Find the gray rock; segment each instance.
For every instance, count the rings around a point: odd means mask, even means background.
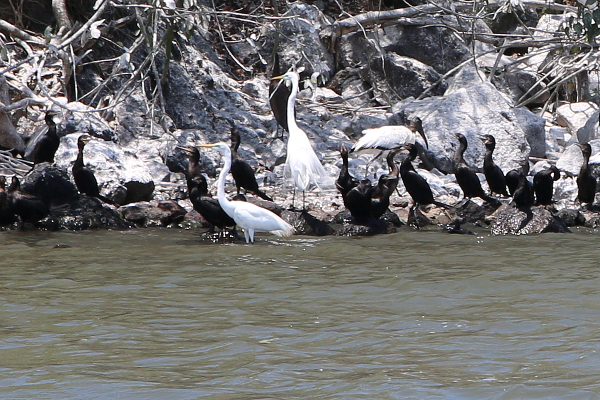
[[[293,66],[305,67],[306,76],[310,76],[313,72],[317,71],[329,82],[335,71],[333,54],[327,48],[326,44],[321,40],[319,35],[321,27],[331,24],[327,17],[314,5],[309,5],[302,2],[290,3],[290,9],[282,16],[287,18],[279,21],[279,50],[280,62],[284,71]],[[264,44],[260,49],[263,59],[270,60],[273,50],[274,29],[272,25],[265,25],[262,34],[265,40]]]
[[[582,102],[578,103],[570,103],[559,106],[556,111],[557,117],[557,124],[568,128],[574,135],[576,132],[579,143],[585,143],[596,138],[596,131],[593,127],[594,122],[593,119],[595,115],[595,123],[597,129],[598,117],[598,107],[596,104],[589,102]],[[591,125],[586,124],[591,118],[592,120]]]
[[[182,222],[186,214],[186,210],[176,202],[171,200],[165,201],[156,201],[132,203],[119,208],[119,212],[122,214],[124,219],[140,227],[161,226],[165,227]]]
[[[91,140],[84,149],[84,164],[93,171],[95,175],[102,194],[120,204],[151,199],[154,186],[153,179],[147,164],[141,161],[133,150],[121,147],[113,142],[107,142],[100,140]],[[72,164],[78,152],[76,143],[79,134],[71,134],[61,138],[61,143],[55,157],[57,166],[71,173]],[[165,174],[169,173],[167,166],[162,164]]]
[[[363,67],[369,64],[372,59],[383,56],[378,44],[378,39],[373,32],[364,32],[360,31],[344,35],[338,40],[337,52],[339,60],[338,61],[342,68],[352,68]]]
[[[385,47],[386,52],[393,52],[403,56],[413,58],[420,61],[425,64],[434,68],[438,73],[443,74],[455,67],[470,57],[470,51],[465,42],[457,38],[454,31],[447,28],[436,26],[405,26],[401,36],[397,42]],[[480,21],[476,21],[476,31],[488,33],[491,31]],[[455,17],[447,17],[451,23],[457,24]]]
[[[574,145],[569,145],[565,150],[557,161],[556,165],[559,169],[575,176],[579,174],[580,169],[583,162],[583,158],[581,150],[578,146]]]
[[[399,100],[405,99],[409,97],[417,97],[432,86],[437,83],[441,76],[432,68],[412,58],[400,56],[391,52],[382,58],[376,57],[371,60],[371,80],[374,88],[376,99],[382,104],[393,104]],[[446,85],[442,82],[431,90],[430,95],[440,95],[446,90]]]
[[[577,129],[577,139],[579,143],[586,143],[594,139],[600,138],[599,129],[599,120],[600,110],[596,110],[588,117],[583,126]]]
[[[495,77],[493,81],[495,86],[504,93],[510,96],[514,103],[517,104],[527,99],[531,99],[535,94],[545,89],[546,85],[542,82],[538,82],[539,78],[536,71],[530,67],[517,64],[512,67],[505,67],[499,76]],[[530,103],[541,104],[548,100],[550,93],[543,93],[529,101]]]
[[[66,171],[48,163],[43,163],[35,166],[33,170],[25,176],[21,184],[22,190],[28,193],[35,195],[47,204],[54,205],[72,204],[78,200],[79,195],[75,186],[70,180]]]
[[[490,232],[494,235],[512,235],[535,234],[550,232],[561,233],[569,233],[570,231],[562,220],[558,217],[553,215],[545,208],[541,206],[535,206],[527,210],[522,210],[509,205],[503,205],[492,215],[493,221]]]
[[[25,151],[25,145],[23,140],[16,130],[6,112],[0,111],[0,148],[5,149],[15,149],[17,152],[22,153]]]
[[[561,219],[567,227],[578,226],[584,226],[586,222],[586,218],[584,216],[579,210],[571,209],[562,209],[556,213],[556,217]]]
[[[537,157],[546,157],[546,142],[545,119],[533,113],[526,108],[514,108],[513,110],[517,118],[519,124],[525,134],[525,137],[530,147],[530,156]]]
[[[462,88],[440,97],[434,97],[412,102],[406,101],[393,108],[408,119],[416,115],[422,119],[423,127],[429,142],[429,152],[437,168],[447,174],[453,171],[453,157],[458,144],[455,133],[462,133],[468,139],[468,148],[464,158],[470,165],[477,168],[482,168],[484,152],[484,146],[479,138],[485,134],[490,134],[495,137],[497,145],[494,155],[495,162],[506,172],[519,166],[529,155],[530,148],[513,108],[492,84],[483,83]]]

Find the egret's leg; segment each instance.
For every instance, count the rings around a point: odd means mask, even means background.
[[[244,231],[245,240],[247,244],[250,243],[250,234],[249,229],[245,228]]]
[[[306,211],[305,198],[305,193],[307,192],[303,191],[302,190],[303,198],[303,209],[301,210]]]
[[[293,192],[293,197],[291,210],[294,211],[295,211],[295,194],[296,188],[294,185]]]

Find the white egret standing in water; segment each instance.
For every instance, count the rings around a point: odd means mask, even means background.
[[[285,168],[285,176],[291,176],[294,182],[294,192],[292,204],[292,208],[294,208],[295,193],[296,188],[303,192],[303,209],[305,208],[304,199],[305,191],[309,189],[310,184],[313,183],[319,187],[320,181],[326,178],[326,172],[320,162],[305,132],[297,126],[295,115],[295,103],[299,88],[299,76],[297,72],[290,70],[282,76],[272,78],[275,79],[281,78],[285,82],[289,82],[292,88],[288,99],[287,110],[287,120],[289,136],[287,147],[287,154]]]
[[[222,154],[224,161],[224,165],[219,175],[217,188],[218,200],[221,207],[235,222],[244,232],[246,243],[254,243],[254,235],[255,231],[265,231],[281,237],[288,237],[292,236],[294,232],[294,228],[288,223],[274,213],[268,210],[251,203],[242,201],[231,201],[226,198],[225,193],[225,179],[231,168],[232,159],[230,147],[221,141],[220,143],[199,145],[199,147],[216,149]]]

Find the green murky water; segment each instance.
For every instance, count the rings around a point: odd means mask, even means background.
[[[256,245],[233,244],[203,245],[198,231],[159,230],[79,232],[73,233],[8,232],[0,234],[2,265],[0,272],[0,399],[409,399],[442,399],[600,398],[600,233],[519,237],[460,236],[431,232],[417,232],[403,228],[400,233],[367,238],[318,238],[297,236],[287,241],[264,235]]]

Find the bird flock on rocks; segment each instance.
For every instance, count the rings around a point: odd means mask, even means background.
[[[413,164],[428,145],[421,118],[413,116],[408,125],[385,126],[377,128],[365,129],[361,138],[348,150],[345,144],[340,146],[341,167],[335,185],[354,224],[368,224],[381,218],[389,210],[390,198],[401,182],[413,201],[409,212],[409,216],[421,207],[435,206],[447,209],[458,208],[475,196],[497,208],[504,200],[519,208],[528,208],[534,205],[552,205],[553,183],[560,178],[560,171],[554,165],[535,174],[532,184],[527,178],[528,165],[505,174],[492,158],[497,143],[492,135],[484,135],[480,138],[486,149],[483,164],[483,171],[490,193],[485,191],[475,169],[465,161],[464,156],[468,146],[467,138],[459,133],[455,134],[458,144],[454,157],[454,175],[465,199],[456,204],[449,205],[435,199],[432,189],[426,179],[418,173]],[[234,128],[231,134],[231,146],[220,143],[200,147],[217,149],[221,154],[225,165],[219,176],[218,187],[218,203],[224,211],[224,217],[218,220],[205,216],[204,211],[194,203],[195,208],[214,226],[220,227],[237,225],[244,230],[246,242],[253,242],[255,231],[268,231],[287,238],[295,230],[277,215],[282,209],[267,206],[273,200],[259,190],[252,168],[236,154],[241,140]],[[299,74],[292,68],[282,76],[277,62],[269,90],[271,107],[278,125],[289,134],[285,167],[285,174],[293,183],[292,211],[295,207],[296,190],[303,193],[302,211],[305,209],[304,193],[312,187],[319,187],[326,175],[317,155],[306,134],[297,124],[295,106],[300,80]],[[595,192],[595,179],[589,170],[588,162],[592,147],[581,144],[584,162],[577,180],[580,203],[593,204]],[[349,169],[349,154],[377,153],[367,165],[365,175],[361,177],[352,176]],[[385,151],[389,172],[381,175],[375,183],[368,178],[369,164]],[[237,187],[238,198],[233,200],[226,199],[224,191],[225,176],[230,169]],[[241,188],[266,200],[260,205],[248,203],[244,195],[239,198]],[[197,155],[190,156],[190,168],[197,168]],[[399,166],[394,159],[400,154],[406,154]],[[201,173],[189,170],[188,175]]]
[[[49,215],[53,207],[45,201],[31,193],[22,190],[20,179],[15,175],[8,186],[6,176],[0,176],[0,225],[4,226],[18,222],[21,228],[27,223],[34,224]],[[23,155],[24,159],[32,162],[34,166],[41,163],[53,163],[55,155],[60,143],[54,118],[58,115],[54,110],[48,110],[45,115],[46,129],[40,129],[29,138]],[[97,198],[103,202],[114,205],[112,200],[100,194],[96,178],[92,170],[85,166],[83,157],[85,145],[91,141],[92,137],[86,134],[81,134],[77,140],[78,150],[77,156],[73,163],[71,170],[75,186],[80,194]]]
[[[491,134],[480,137],[485,147],[483,172],[490,193],[485,192],[475,169],[463,159],[468,146],[467,138],[459,132],[455,134],[458,145],[453,158],[454,175],[464,197],[460,203],[449,205],[435,199],[433,191],[424,176],[419,174],[414,164],[429,145],[422,121],[418,116],[413,116],[407,125],[391,125],[363,130],[363,135],[349,150],[344,143],[340,146],[341,167],[335,185],[354,224],[367,224],[379,220],[389,209],[391,196],[401,182],[412,201],[409,216],[420,208],[434,206],[446,209],[459,208],[473,197],[498,207],[503,199],[518,208],[529,208],[534,205],[550,206],[553,202],[553,185],[560,177],[560,170],[554,165],[536,173],[531,184],[527,177],[529,163],[504,175],[492,157],[497,143]],[[272,198],[259,188],[253,168],[238,154],[241,139],[239,130],[234,126],[230,133],[230,146],[222,142],[195,146],[177,146],[189,157],[185,174],[189,198],[194,208],[209,224],[211,234],[218,228],[239,238],[236,227],[243,229],[246,243],[254,242],[255,232],[269,232],[282,237],[290,237],[294,232],[294,227],[281,218],[282,208],[274,203]],[[329,178],[307,135],[297,124],[295,106],[300,84],[300,74],[293,68],[281,75],[277,58],[271,83],[269,101],[277,123],[288,135],[284,175],[293,182],[292,210],[295,210],[296,192],[302,192],[302,212],[306,211],[305,193],[314,187],[319,188]],[[19,220],[23,223],[35,223],[50,213],[49,206],[33,195],[22,191],[19,179],[15,176],[8,187],[6,177],[0,175],[0,223],[11,223]],[[46,114],[47,132],[35,135],[26,148],[25,157],[34,163],[52,162],[60,141],[56,131],[55,113],[49,110]],[[111,200],[101,195],[93,172],[85,166],[83,158],[85,145],[93,138],[85,134],[78,138],[78,154],[72,166],[74,183],[81,194],[97,198],[106,203],[114,204]],[[592,150],[590,144],[580,144],[584,161],[577,179],[579,202],[590,207],[594,201],[596,190],[596,180],[590,171],[589,160]],[[200,149],[214,149],[221,154],[223,165],[217,183],[217,199],[213,198],[208,189],[208,184],[200,165]],[[349,154],[378,153],[367,165],[364,176],[360,178],[352,176],[349,169]],[[389,172],[381,175],[374,183],[369,178],[369,164],[385,151]],[[230,171],[235,182],[237,193],[230,200],[225,193],[225,180]],[[399,165],[394,158],[405,155]],[[247,199],[247,193],[253,194],[257,198]]]

